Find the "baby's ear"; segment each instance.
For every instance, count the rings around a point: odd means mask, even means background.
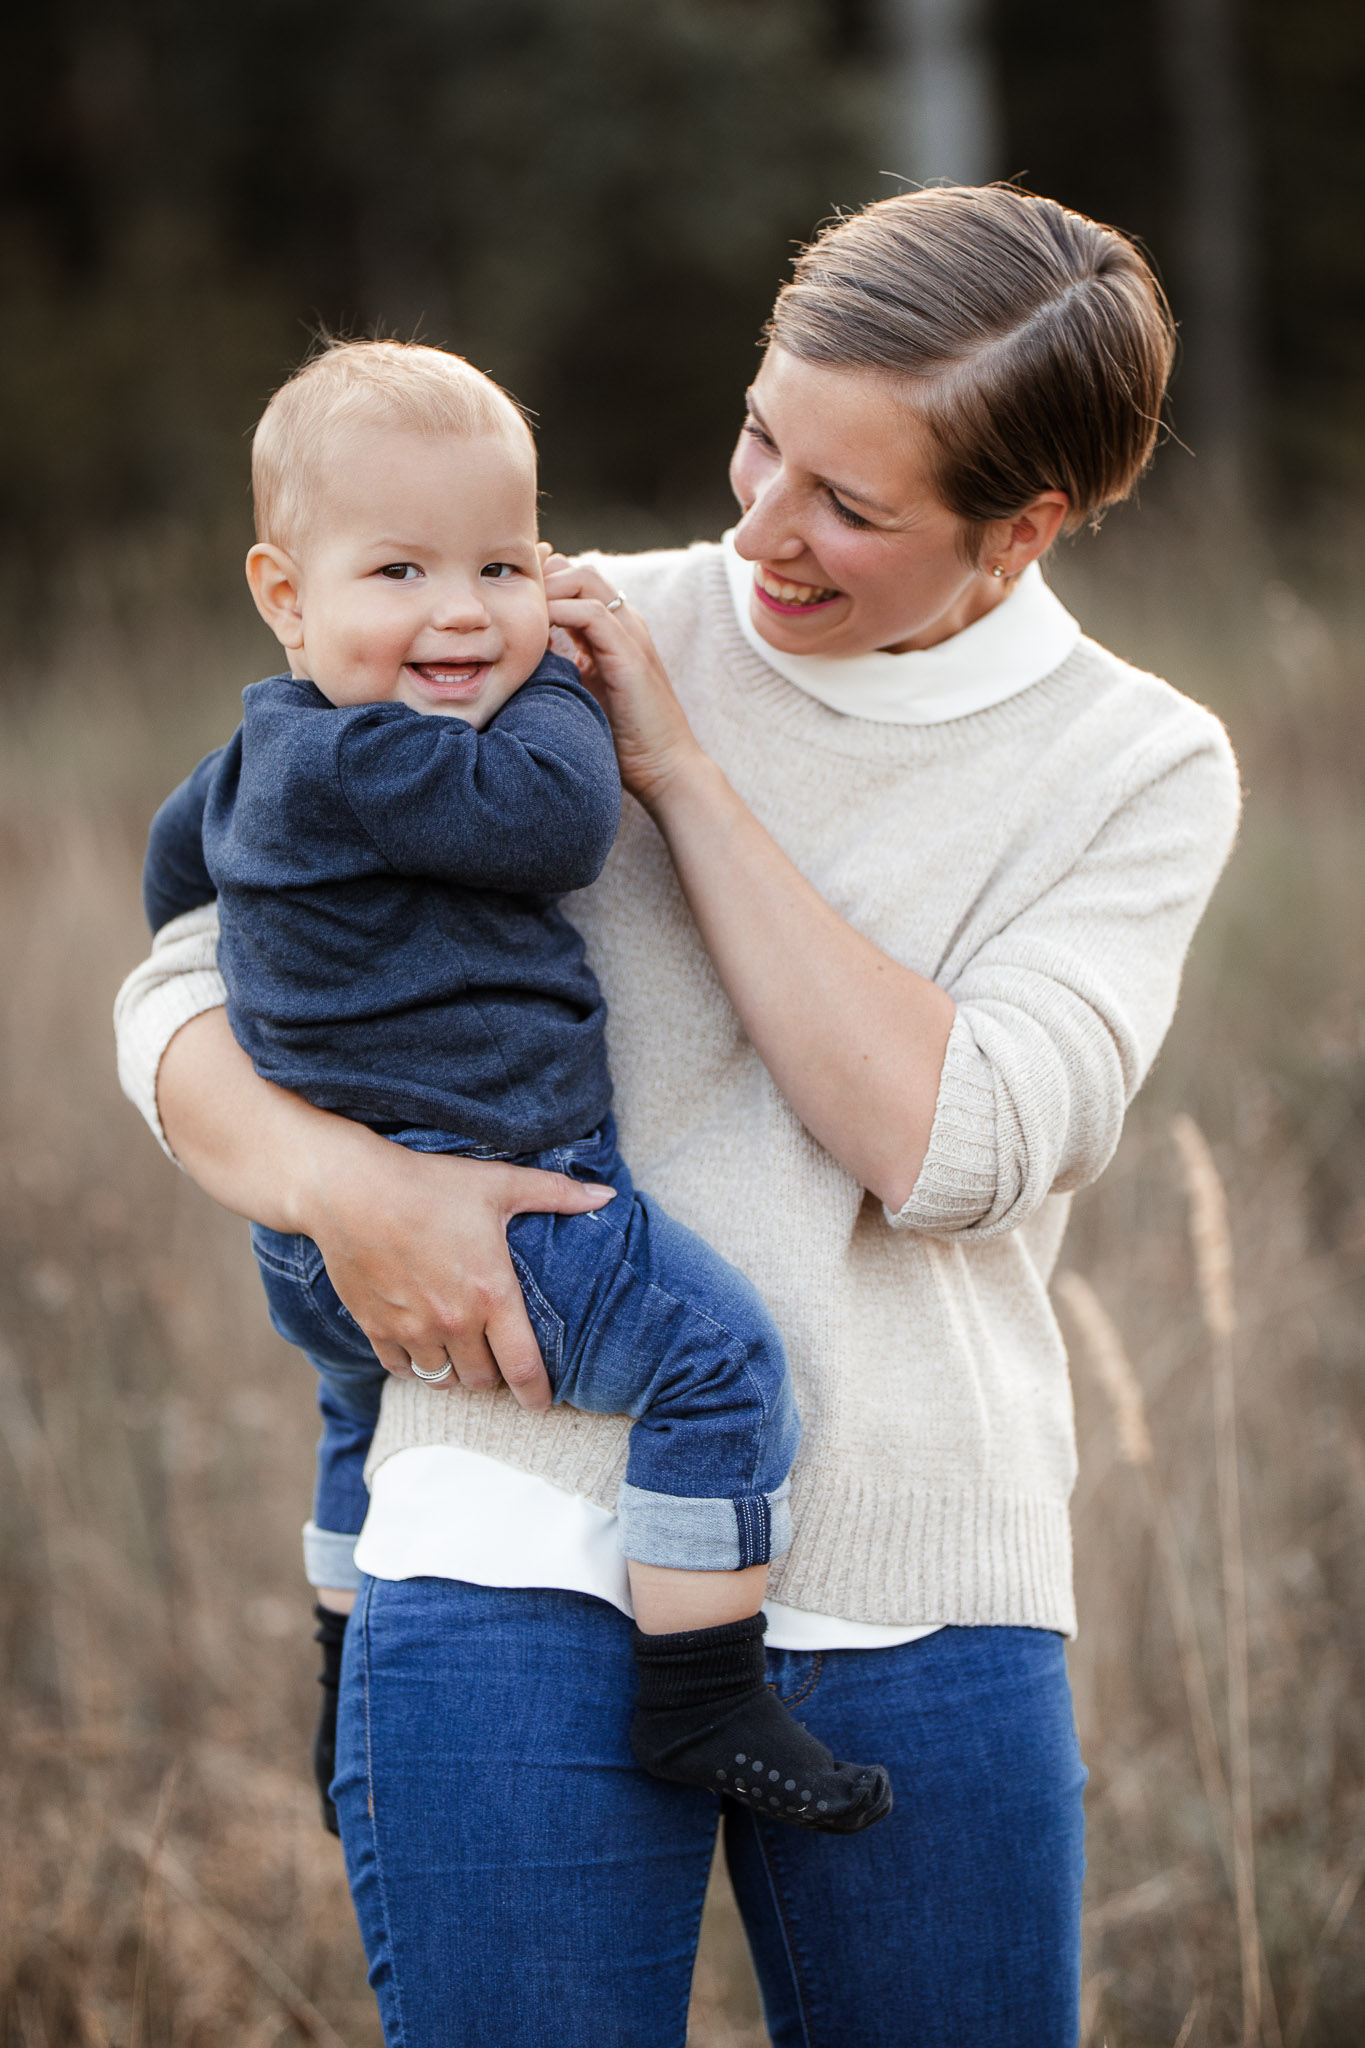
[[[270,543],[256,543],[247,554],[245,569],[249,588],[262,618],[285,649],[296,650],[303,645],[303,621],[300,572],[292,557],[282,549]]]

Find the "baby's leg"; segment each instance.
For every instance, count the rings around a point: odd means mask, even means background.
[[[721,1625],[748,1618],[760,1612],[766,1594],[769,1568],[766,1563],[725,1571],[698,1571],[626,1559],[636,1624],[641,1631],[652,1635]]]
[[[617,1502],[637,1617],[635,1647],[642,1681],[631,1739],[638,1759],[653,1774],[757,1803],[772,1816],[825,1831],[854,1832],[890,1811],[890,1786],[882,1768],[841,1763],[797,1722],[766,1683],[761,1613],[769,1561],[789,1546],[788,1473],[800,1434],[781,1341],[759,1297],[743,1276],[647,1198],[625,1196],[605,1210],[580,1218],[515,1218],[508,1234],[557,1397],[575,1407],[633,1417],[627,1472]]]
[[[273,1324],[281,1336],[304,1352],[318,1374],[318,1405],[322,1426],[318,1445],[313,1514],[304,1531],[304,1568],[315,1595],[315,1640],[322,1650],[322,1699],[311,1754],[325,1827],[337,1833],[336,1815],[329,1788],[334,1774],[338,1686],[346,1622],[360,1581],[352,1553],[369,1505],[363,1469],[377,1420],[385,1375],[366,1338],[337,1298],[317,1247],[308,1239],[253,1226],[253,1240]]]

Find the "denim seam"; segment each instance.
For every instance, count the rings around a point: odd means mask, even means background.
[[[326,1338],[333,1336],[333,1322],[314,1292],[314,1282],[308,1279],[302,1272],[292,1277],[322,1336]],[[362,1329],[338,1297],[338,1305],[345,1320],[365,1343],[369,1341]],[[366,1361],[358,1360],[356,1364],[363,1365]]]
[[[715,1330],[724,1341],[724,1345],[743,1352],[743,1345],[732,1331],[699,1308],[696,1303],[675,1295],[655,1281],[640,1273],[629,1259],[622,1257],[620,1263],[622,1269],[630,1273],[640,1286],[696,1316],[699,1320]],[[749,1365],[743,1365],[744,1376],[751,1384],[756,1402],[762,1412],[762,1422],[756,1427],[755,1436],[759,1440],[771,1419],[762,1388]],[[608,1223],[610,1204],[606,1212],[588,1212],[588,1220],[613,1229],[624,1239],[624,1231]],[[749,1477],[751,1488],[759,1455],[760,1443],[755,1440]]]
[[[697,1895],[697,1903],[693,1919],[693,1933],[691,1945],[694,1961],[699,1947],[707,1894],[709,1889],[709,1867],[715,1851],[716,1839],[713,1835],[708,1858],[708,1881],[703,1883]],[[691,2002],[692,1986],[690,1976],[684,1989],[679,2014],[680,2028],[676,2038],[681,2043],[690,2038],[688,2024]],[[721,1815],[718,1809],[716,1819],[716,1831],[719,1835]]]
[[[815,2048],[807,1990],[804,1984],[790,1924],[777,1883],[766,1838],[765,1828],[758,1824],[762,1816],[748,1809],[740,1809],[753,1827],[759,1855],[781,1934],[797,2002],[797,2014],[801,2028],[804,2048]]]
[[[767,1495],[762,1492],[734,1497],[733,1504],[737,1524],[739,1568],[745,1569],[771,1560],[771,1509]]]
[[[302,1258],[296,1253],[293,1258],[287,1260],[263,1248],[258,1241],[253,1241],[253,1248],[258,1262],[284,1278],[294,1281],[302,1282],[305,1278]]]
[[[305,1279],[303,1283],[310,1303],[321,1322],[324,1332],[330,1328],[329,1314],[318,1300],[314,1291],[317,1280],[325,1270],[325,1263],[311,1279]],[[364,1331],[338,1295],[337,1307],[343,1321],[361,1337],[364,1342],[369,1342]]]
[[[539,1307],[545,1319],[552,1339],[554,1358],[551,1370],[558,1374],[562,1365],[565,1330],[564,1321],[552,1307],[525,1262],[509,1244],[508,1251],[524,1295],[530,1297]]]
[[[773,1686],[783,1704],[790,1708],[803,1703],[811,1696],[819,1682],[822,1673],[823,1651],[816,1651],[813,1655],[813,1665],[812,1670],[804,1686],[791,1696],[782,1695],[777,1687]]]
[[[399,2038],[392,2048],[402,2048],[407,2037],[396,1946],[394,1939],[382,1857],[380,1852],[375,1793],[371,1704],[370,1613],[374,1583],[372,1579],[364,1593],[363,1652],[365,1715],[366,1776],[367,1801],[378,1893],[390,1966]]]

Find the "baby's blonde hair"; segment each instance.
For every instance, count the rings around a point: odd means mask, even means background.
[[[384,426],[434,437],[500,435],[535,456],[529,426],[519,407],[495,382],[459,356],[421,344],[379,341],[332,341],[306,362],[272,397],[255,431],[252,449],[252,482],[257,540],[289,548],[299,540],[330,444],[342,430],[359,425]]]

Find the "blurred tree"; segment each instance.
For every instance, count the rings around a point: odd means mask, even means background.
[[[1325,521],[1353,547],[1365,475],[1365,245],[1357,226],[1365,191],[1365,7],[1347,0],[1141,0],[1116,9],[1063,0],[1029,11],[994,2],[993,23],[1005,140],[1003,161],[1033,187],[1138,234],[1157,258],[1182,326],[1182,355],[1174,390],[1175,429],[1198,451],[1195,464],[1171,449],[1158,474],[1196,484],[1213,441],[1226,433],[1261,477],[1262,506],[1278,538],[1309,559],[1320,550]]]
[[[269,389],[305,349],[308,324],[423,335],[466,352],[543,413],[546,480],[552,493],[598,509],[629,503],[673,530],[721,514],[726,447],[760,325],[793,243],[834,206],[870,196],[861,138],[875,131],[867,79],[816,0],[456,0],[401,0],[381,12],[348,0],[135,0],[114,19],[87,0],[61,0],[22,27],[3,120],[7,174],[0,247],[12,320],[0,341],[10,459],[0,482],[0,516],[26,521],[41,504],[99,522],[169,507],[205,513],[242,466],[239,440]]]
[[[1062,0],[1028,11],[988,0],[428,0],[155,0],[51,0],[7,15],[0,75],[0,439],[0,573],[54,558],[52,538],[172,518],[188,533],[246,519],[244,437],[267,391],[305,350],[310,324],[414,331],[464,350],[540,410],[550,526],[567,538],[630,529],[675,537],[715,526],[725,513],[724,456],[757,331],[794,244],[833,209],[888,192],[915,164],[887,141],[905,90],[905,51],[919,52],[930,175],[994,167],[956,155],[980,117],[987,50],[1002,137],[995,165],[1144,237],[1166,271],[1187,338],[1175,423],[1195,445],[1224,434],[1262,464],[1272,509],[1341,508],[1365,482],[1365,249],[1356,227],[1365,174],[1365,10],[1351,0],[1134,0],[1121,10]],[[1212,76],[1231,74],[1197,21],[1213,22],[1241,66],[1241,117]],[[1231,346],[1260,367],[1254,403],[1243,373],[1224,374]]]
[[[1185,310],[1185,356],[1181,386],[1183,431],[1200,464],[1202,490],[1215,513],[1248,504],[1253,365],[1256,325],[1252,278],[1255,197],[1245,122],[1234,0],[1161,0],[1161,41],[1176,144],[1174,164],[1177,221],[1175,250]]]
[[[894,167],[918,182],[942,180],[971,184],[987,182],[1001,173],[998,122],[985,0],[884,0],[887,42],[894,58],[889,77],[889,127]]]

